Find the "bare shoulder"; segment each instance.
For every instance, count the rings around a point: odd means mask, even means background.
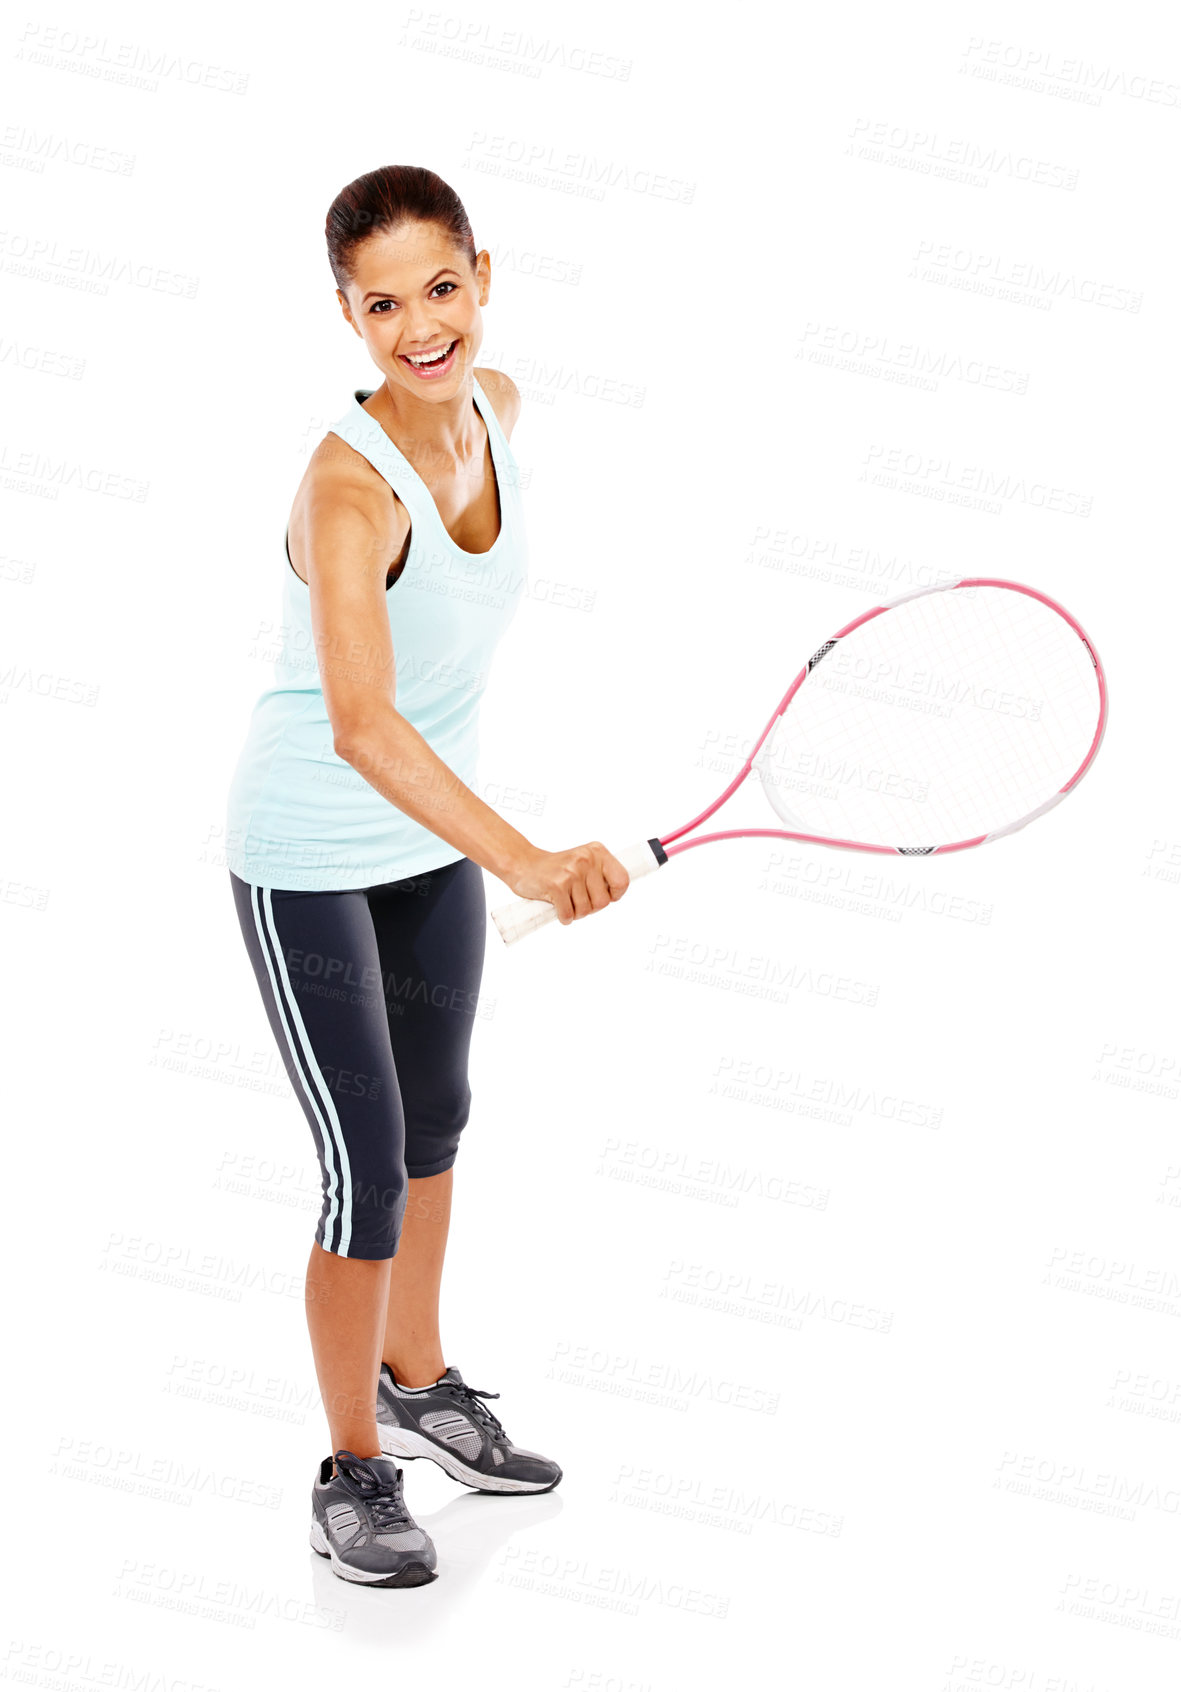
[[[491,403],[505,436],[510,437],[520,414],[522,402],[520,392],[512,378],[499,370],[477,367],[474,372]]]
[[[388,509],[392,492],[389,484],[364,455],[351,446],[340,435],[330,431],[323,436],[309,458],[296,499],[324,507],[335,503],[359,507],[367,516],[376,517]]]
[[[287,544],[294,569],[306,582],[309,578],[308,556],[316,550],[314,539],[349,535],[353,544],[366,533],[377,535],[377,549],[383,558],[400,547],[409,528],[409,516],[389,485],[369,461],[333,431],[324,434],[310,456],[292,503]]]

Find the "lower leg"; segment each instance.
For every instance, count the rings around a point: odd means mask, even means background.
[[[376,1401],[392,1259],[366,1260],[334,1254],[313,1243],[306,1277],[306,1313],[321,1397],[328,1421],[333,1453],[343,1448],[362,1458],[381,1455],[376,1422]]]
[[[439,1331],[439,1294],[451,1212],[453,1169],[434,1176],[409,1179],[407,1201],[397,1255],[392,1261],[381,1360],[389,1364],[399,1385],[413,1388],[433,1384],[446,1369]]]

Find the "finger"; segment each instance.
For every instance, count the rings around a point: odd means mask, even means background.
[[[621,862],[609,852],[603,852],[602,867],[612,900],[620,899],[630,884],[630,875]]]
[[[578,877],[571,889],[571,895],[576,919],[592,913],[592,906],[587,892],[585,874]]]
[[[556,911],[559,922],[565,925],[569,924],[574,918],[575,913],[569,897],[566,893],[555,888],[550,896],[550,902]]]
[[[587,871],[586,884],[588,894],[593,911],[598,912],[611,903],[611,896],[604,877],[597,866],[593,866]]]

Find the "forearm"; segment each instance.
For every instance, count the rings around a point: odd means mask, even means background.
[[[357,734],[336,736],[335,751],[392,804],[503,881],[524,866],[538,849],[462,782],[407,719],[390,706],[389,712]]]

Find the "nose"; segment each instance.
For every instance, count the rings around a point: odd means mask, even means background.
[[[429,309],[423,307],[407,308],[407,339],[414,345],[430,346],[436,334]]]

